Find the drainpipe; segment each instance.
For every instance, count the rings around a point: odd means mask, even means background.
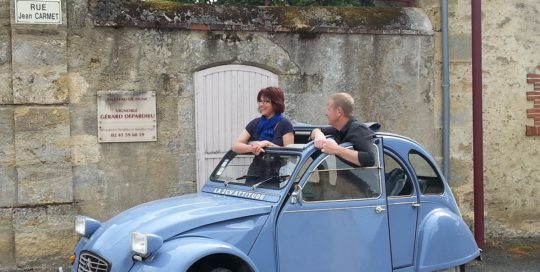
[[[450,166],[449,168],[450,153],[449,149],[450,143],[450,95],[449,70],[448,27],[448,0],[441,0],[440,4],[441,6],[441,21],[442,43],[442,56],[443,80],[442,84],[443,92],[443,173],[449,183],[450,181]]]
[[[482,71],[481,28],[481,0],[471,0],[472,44],[472,97],[473,103],[472,107],[473,113],[473,164],[474,186],[474,233],[477,244],[482,250],[484,247],[484,203],[483,180],[483,148],[482,91]]]

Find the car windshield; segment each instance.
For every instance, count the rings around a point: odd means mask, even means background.
[[[248,186],[254,188],[262,188],[279,189],[286,185],[294,169],[299,161],[298,155],[272,153],[268,150],[260,155],[256,156],[252,154],[237,154],[231,151],[227,153],[215,169],[210,178],[214,182],[222,182],[226,184],[236,184]]]

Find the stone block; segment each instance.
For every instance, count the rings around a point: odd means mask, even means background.
[[[178,117],[179,127],[183,129],[189,129],[194,130],[195,120],[194,99],[190,98],[182,98],[178,99]]]
[[[17,166],[41,163],[40,164],[50,163],[70,163],[71,159],[70,145],[69,110],[65,107],[19,107],[15,109],[14,119],[15,141],[17,156]]]
[[[8,67],[10,63],[11,59],[11,41],[9,33],[4,33],[0,32],[0,67],[4,66]]]
[[[67,9],[67,14],[69,14],[68,18],[68,25],[71,31],[76,31],[81,29],[85,27],[86,23],[87,16],[88,10],[88,1],[66,1]]]
[[[13,94],[14,103],[21,104],[31,103],[42,104],[58,104],[67,102],[69,97],[68,87],[64,78],[67,73],[67,46],[65,32],[43,31],[45,33],[29,33],[35,35],[19,34],[15,32],[12,37],[12,66],[13,72],[12,76]]]
[[[471,61],[472,57],[472,42],[470,33],[450,33],[449,36],[449,60],[452,62],[467,62]]]
[[[74,183],[74,200],[78,202],[81,201],[87,201],[91,204],[93,202],[95,206],[98,206],[97,201],[99,200],[103,200],[106,195],[105,173],[97,167],[97,164],[90,164],[86,165],[77,166],[73,167]]]
[[[0,65],[0,104],[9,104],[13,103],[13,99],[11,83],[11,76],[10,71],[4,72],[2,72],[3,69]]]
[[[13,120],[14,116],[12,108],[0,108],[0,165],[10,164],[14,164],[13,160],[14,156],[13,135],[14,131],[13,130]]]
[[[26,104],[30,103],[41,104],[61,104],[67,102],[68,98],[68,90],[66,87],[59,84],[61,78],[65,71],[55,71],[53,67],[51,70],[44,70],[40,71],[36,70],[13,71],[13,77],[12,81],[13,89],[13,99],[15,104]]]
[[[292,60],[288,51],[275,42],[265,34],[253,34],[249,33],[239,38],[242,40],[246,40],[250,42],[242,42],[238,43],[238,50],[239,54],[237,58],[241,61],[248,63],[264,63],[273,64],[274,69],[279,69],[280,73],[287,74],[297,74],[300,70],[299,66]]]
[[[18,203],[31,205],[38,204],[71,202],[73,199],[72,172],[72,167],[68,164],[55,164],[49,163],[45,165],[29,165],[18,167],[19,182],[18,185]]]
[[[110,212],[114,214],[133,206],[145,202],[161,198],[167,194],[167,189],[171,184],[176,182],[178,174],[176,153],[171,153],[163,146],[156,143],[150,143],[143,145],[136,143],[115,143],[111,144],[107,144],[107,148],[102,150],[102,158],[98,165],[100,170],[103,171],[105,178],[106,190],[104,194],[106,198],[105,202],[107,206],[111,208]],[[138,146],[138,148],[129,148],[129,146]]]
[[[177,165],[179,180],[190,181],[195,181],[196,179],[196,159],[195,161],[196,154],[194,153],[187,153],[179,155],[178,159],[178,167]]]
[[[0,28],[0,104],[8,104],[12,103],[13,99],[12,94],[11,57],[11,35],[8,28]],[[0,1],[0,10],[2,10],[2,1]],[[0,16],[0,21],[1,21],[1,14]],[[0,26],[2,23],[0,22]],[[4,32],[3,30],[7,30]]]
[[[97,143],[97,111],[96,96],[82,96],[77,99],[77,104],[69,104],[70,114],[70,122],[71,120],[70,129],[72,135],[82,135],[87,141],[86,137],[92,136],[96,138],[95,142]]]
[[[10,4],[14,2],[13,1],[7,0],[0,0],[0,25],[9,25],[10,21]],[[0,28],[0,34],[2,34],[1,32],[5,31],[8,32],[10,28],[6,27],[4,28]]]
[[[97,141],[97,137],[94,135],[75,135],[71,137],[72,157],[73,165],[87,165],[97,163],[100,159],[100,147]]]
[[[0,268],[11,267],[15,265],[15,257],[14,250],[15,252],[14,236],[12,224],[13,216],[13,209],[8,209],[0,208]]]
[[[11,166],[0,166],[0,173],[2,173],[0,176],[0,207],[10,207],[16,204],[17,198],[16,199],[17,191],[17,175],[15,167]]]
[[[24,208],[16,210],[14,216],[14,232],[16,248],[15,252],[18,267],[28,267],[43,264],[64,264],[68,257],[72,252],[78,238],[73,229],[73,225],[75,213],[75,208],[71,205],[62,205],[58,206],[44,206],[33,208]]]
[[[20,107],[15,110],[14,119],[16,162],[19,182],[18,193],[18,203],[23,204],[37,204],[63,202],[72,202],[72,180],[69,119],[69,113],[66,107]]]
[[[10,108],[0,108],[0,173],[2,173],[0,176],[0,207],[8,207],[16,204],[16,198],[17,178],[15,166],[15,150],[13,142],[13,110]]]
[[[92,200],[78,200],[77,205],[78,214],[86,216],[93,218],[102,222],[107,220],[117,214],[117,211],[113,211],[109,206],[105,205],[106,204],[105,200],[100,201]]]

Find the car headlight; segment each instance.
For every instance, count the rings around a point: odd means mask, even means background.
[[[89,238],[101,225],[102,224],[98,221],[89,217],[77,215],[75,219],[75,232],[85,237]]]
[[[142,257],[147,257],[156,251],[161,247],[163,243],[163,239],[159,236],[154,234],[149,234],[137,232],[133,232],[131,236],[131,250]]]

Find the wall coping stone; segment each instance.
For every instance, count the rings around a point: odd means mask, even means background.
[[[392,35],[434,35],[433,27],[428,17],[422,9],[414,8],[380,7],[307,7],[277,6],[226,6],[191,4],[163,1],[132,1],[98,0],[94,12],[94,26],[115,27],[164,28],[209,31],[250,31],[273,32],[318,33],[369,34]]]

